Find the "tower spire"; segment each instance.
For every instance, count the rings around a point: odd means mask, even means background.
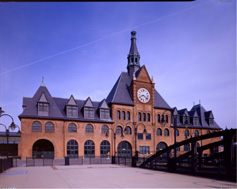
[[[127,59],[128,57],[128,63],[127,67],[128,73],[130,76],[131,77],[133,77],[133,72],[136,72],[140,67],[140,55],[137,49],[136,42],[136,31],[132,31],[131,34],[131,45],[129,53]]]

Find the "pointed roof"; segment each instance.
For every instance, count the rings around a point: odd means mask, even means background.
[[[45,102],[49,103],[49,116],[52,117],[62,118],[63,116],[57,105],[46,87],[41,85],[36,92],[33,97],[34,98],[28,98],[24,97],[23,100],[23,106],[26,107],[23,111],[21,115],[19,115],[19,118],[27,116],[28,117],[34,117],[39,114],[38,113],[37,104],[39,101],[42,102],[46,100],[48,100]],[[45,117],[44,115],[43,117]],[[41,100],[43,101],[40,101]]]
[[[179,110],[178,111],[178,112],[180,116],[185,116],[183,115],[188,116],[189,116],[187,109],[187,108]]]
[[[139,54],[136,43],[136,31],[132,31],[131,34],[131,45],[129,53],[129,55],[139,55]]]
[[[67,103],[67,105],[72,105],[76,106],[77,104],[73,96],[74,95],[71,95]]]
[[[88,97],[85,102],[84,105],[86,107],[94,107],[93,103],[90,97]]]
[[[105,99],[103,99],[99,104],[99,108],[108,109],[109,109],[108,105]]]

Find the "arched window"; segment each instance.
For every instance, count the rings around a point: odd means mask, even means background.
[[[100,153],[101,157],[106,157],[109,155],[107,155],[109,151],[110,153],[110,143],[107,141],[105,140],[101,142],[100,147]]]
[[[77,141],[73,140],[69,140],[71,141],[68,141],[67,146],[67,156],[71,158],[78,158],[78,145]]]
[[[122,111],[122,120],[125,120],[125,111]]]
[[[86,125],[86,133],[93,133],[93,126],[91,124],[87,124],[89,125]]]
[[[118,109],[117,114],[117,119],[120,119],[120,111]]]
[[[38,121],[34,121],[32,124],[32,131],[42,131],[42,127],[40,122]]]
[[[143,113],[143,121],[146,121],[146,115],[147,114]]]
[[[54,131],[54,124],[51,122],[47,122],[45,125],[45,131],[51,132]]]
[[[165,118],[166,123],[168,123],[168,115],[166,115]]]
[[[141,121],[141,113],[139,111],[138,116],[138,121]]]
[[[125,134],[131,135],[132,133],[131,129],[128,125],[125,129]]]
[[[185,132],[185,137],[187,138],[189,135],[189,130],[186,129]]]
[[[157,136],[162,136],[162,131],[159,127],[157,130]]]
[[[101,129],[101,133],[109,133],[109,127],[107,125],[103,125]]]
[[[180,130],[176,129],[176,136],[179,136],[179,131]]]
[[[164,136],[169,136],[169,131],[170,130],[166,129],[164,131]]]
[[[160,114],[158,114],[157,117],[157,121],[160,122]]]
[[[127,111],[127,120],[130,120],[130,113],[131,112]]]
[[[70,123],[68,127],[68,132],[77,132],[77,127],[74,123]]]
[[[91,157],[94,158],[95,156],[95,146],[93,141],[91,140],[87,140],[84,145],[84,157],[87,158]]]
[[[147,116],[147,121],[150,122],[150,113],[148,113]]]
[[[159,142],[156,147],[156,152],[157,152],[166,148],[167,146],[168,145],[164,142]],[[167,153],[165,153],[160,156],[162,157],[167,157]]]
[[[195,137],[199,136],[199,134],[198,130],[194,130],[196,131],[194,133]]]
[[[190,151],[190,144],[185,144],[184,147],[184,151]]]
[[[164,115],[162,115],[161,123],[162,122],[166,121],[164,119]]]
[[[116,129],[116,134],[121,134],[122,132],[122,127],[121,126],[117,126]]]

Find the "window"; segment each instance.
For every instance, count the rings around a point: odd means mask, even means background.
[[[198,117],[194,117],[193,120],[193,125],[197,126],[198,124],[199,126],[199,118]]]
[[[168,123],[168,115],[166,115],[165,118],[166,123]]]
[[[87,140],[84,145],[84,157],[87,158],[94,158],[95,156],[95,146],[93,141],[91,140]]]
[[[49,114],[49,104],[47,103],[39,102],[38,105],[38,115],[41,116],[48,116]]]
[[[161,123],[162,121],[162,124],[165,120],[164,119],[164,115],[162,115]]]
[[[162,131],[159,127],[157,130],[157,136],[162,136]]]
[[[184,147],[184,151],[190,151],[190,145],[189,144],[185,144]]]
[[[150,133],[146,133],[146,140],[151,140],[151,134]]]
[[[146,121],[146,115],[147,114],[143,113],[143,121]]]
[[[196,143],[196,147],[200,147],[200,145],[197,141]]]
[[[87,124],[89,125],[86,125],[86,133],[93,133],[93,126],[91,124]]]
[[[107,155],[109,151],[110,153],[110,143],[107,141],[105,140],[101,142],[100,147],[100,153],[101,157],[106,157],[109,155]]]
[[[210,134],[210,131],[208,129],[207,134]]]
[[[138,140],[143,140],[143,133],[138,133],[138,134],[137,137],[138,135]]]
[[[109,119],[110,117],[109,110],[107,109],[100,109],[100,119]]]
[[[70,123],[68,127],[68,132],[77,132],[77,127],[74,123]]]
[[[132,134],[131,129],[128,125],[125,129],[125,134],[131,135]]]
[[[150,113],[148,113],[147,116],[147,121],[150,122]]]
[[[71,158],[78,158],[78,145],[77,141],[73,140],[69,140],[71,141],[68,141],[67,146],[67,156]]]
[[[195,137],[199,136],[199,131],[197,130],[196,129],[194,133]]]
[[[47,122],[45,125],[45,131],[48,132],[46,131],[50,132],[54,131],[54,124],[51,122]]]
[[[101,133],[109,133],[109,127],[107,125],[103,125],[101,129]]]
[[[169,131],[170,130],[166,129],[164,131],[164,136],[169,136]]]
[[[185,132],[185,137],[186,139],[189,135],[189,130],[186,129]]]
[[[77,117],[78,116],[77,113],[78,115],[77,107],[73,106],[67,106],[67,117]]]
[[[176,136],[179,136],[179,131],[180,130],[176,129]]]
[[[138,121],[141,121],[141,113],[139,111],[138,116]]]
[[[84,110],[84,117],[87,118],[94,118],[94,108],[89,107],[85,107]]]
[[[160,122],[160,114],[158,114],[157,117],[157,121]]]
[[[127,111],[127,120],[130,120],[130,113],[131,112]]]
[[[122,120],[125,120],[125,111],[122,111]]]
[[[176,152],[179,152],[180,151],[180,147],[177,147],[176,150]]]
[[[183,124],[185,124],[186,118],[186,116],[183,116]]]
[[[139,153],[142,154],[150,154],[149,146],[139,146]]]
[[[214,120],[210,118],[209,121],[209,125],[212,125],[214,122]]]
[[[117,114],[117,119],[120,119],[120,111],[118,109]]]
[[[48,112],[48,103],[38,103],[38,110],[41,111]]]
[[[122,132],[122,127],[121,126],[117,126],[116,129],[116,134],[121,134]]]
[[[36,121],[35,120],[32,124],[32,131],[42,131],[42,127],[40,122]]]

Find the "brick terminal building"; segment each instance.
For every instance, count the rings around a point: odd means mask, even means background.
[[[137,151],[139,156],[146,156],[154,153],[174,143],[174,119],[177,119],[177,127],[176,134],[177,142],[187,138],[205,134],[217,131],[221,129],[215,121],[212,111],[206,111],[201,104],[193,106],[191,110],[183,109],[171,108],[168,104],[155,88],[155,84],[149,75],[145,65],[140,66],[140,55],[138,52],[136,44],[136,31],[131,31],[131,45],[128,57],[127,72],[122,72],[106,99],[99,102],[95,102],[89,97],[85,100],[77,100],[71,95],[69,99],[52,97],[43,82],[32,98],[23,97],[23,112],[20,116],[22,132],[20,143],[19,141],[18,155],[23,158],[30,157],[40,157],[63,158],[67,156],[72,158],[83,157],[107,156],[108,152],[112,155],[119,156],[128,156],[135,155]],[[177,153],[180,154],[190,150],[190,145],[185,145],[177,149]],[[212,142],[220,140],[220,138],[200,141],[197,145],[201,146],[207,144],[212,140]],[[209,155],[209,149],[204,152]],[[214,151],[219,149],[213,149]]]

